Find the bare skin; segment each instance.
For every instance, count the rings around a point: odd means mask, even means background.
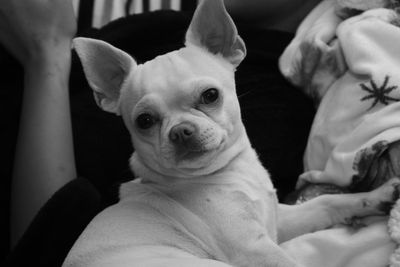
[[[76,177],[73,148],[68,90],[68,80],[70,69],[71,49],[71,41],[76,31],[76,23],[71,2],[63,0],[1,0],[0,5],[0,41],[19,61],[24,66],[24,92],[19,135],[18,135],[12,180],[11,233],[11,244],[15,245],[38,211],[51,196],[56,191],[69,181]]]

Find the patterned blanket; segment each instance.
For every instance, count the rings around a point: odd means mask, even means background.
[[[332,184],[354,192],[371,190],[379,186],[391,177],[400,176],[400,37],[398,1],[337,1],[325,0],[305,19],[298,30],[294,39],[284,52],[280,60],[280,68],[284,76],[310,96],[318,108],[309,137],[304,159],[304,172],[300,177],[297,187],[301,188],[308,184]],[[400,201],[393,207],[388,224],[386,219],[366,218],[364,223],[368,226],[355,230],[344,226],[304,236],[282,245],[305,266],[387,266],[390,260],[391,266],[400,266],[400,251],[398,247],[400,240]]]

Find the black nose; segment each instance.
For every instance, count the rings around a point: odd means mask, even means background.
[[[176,144],[183,144],[185,143],[192,138],[195,133],[196,129],[196,128],[193,124],[186,122],[179,124],[175,126],[170,130],[169,137],[172,142]]]

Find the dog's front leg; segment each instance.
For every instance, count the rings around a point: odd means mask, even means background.
[[[393,178],[378,188],[370,192],[350,194],[342,194],[322,195],[298,205],[287,205],[279,204],[278,227],[278,237],[279,243],[289,240],[300,235],[325,229],[337,224],[343,223],[347,223],[355,217],[363,217],[371,215],[382,215],[387,214],[391,206],[399,196],[400,187],[400,182],[399,178]]]

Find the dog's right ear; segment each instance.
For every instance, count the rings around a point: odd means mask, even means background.
[[[205,48],[210,52],[214,54],[220,54],[236,68],[244,58],[246,54],[246,48],[244,42],[238,34],[237,29],[232,19],[225,8],[223,0],[201,0],[195,12],[186,35],[185,42],[186,45],[193,45]]]
[[[131,56],[119,49],[103,41],[94,39],[78,37],[73,40],[74,47],[82,63],[84,72],[90,86],[93,90],[95,99],[97,103],[103,110],[120,115],[119,108],[120,91],[123,84],[130,72],[137,64]]]

